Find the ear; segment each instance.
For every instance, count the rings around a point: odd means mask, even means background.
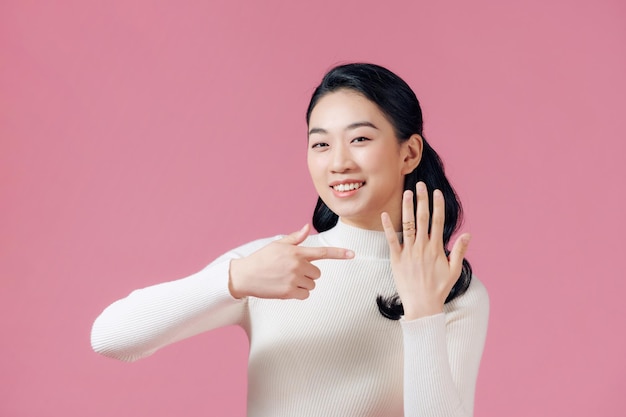
[[[402,144],[403,148],[404,156],[402,170],[402,174],[406,175],[412,172],[419,164],[421,160],[423,147],[423,138],[418,134],[414,134],[406,141]]]

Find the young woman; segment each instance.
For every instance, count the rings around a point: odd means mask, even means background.
[[[201,271],[186,278],[138,290],[108,307],[95,321],[92,332],[92,347],[103,355],[129,361],[148,356],[165,345],[217,327],[236,324],[242,326],[250,339],[248,413],[252,417],[309,416],[472,416],[475,385],[487,330],[488,298],[485,288],[471,273],[470,265],[464,258],[470,235],[460,234],[448,252],[448,242],[460,223],[462,211],[455,193],[445,176],[440,159],[423,137],[421,109],[413,91],[403,80],[383,67],[369,64],[348,64],[331,69],[314,92],[307,113],[308,135],[308,167],[319,198],[312,221],[319,234],[310,235],[309,225],[285,237],[258,240],[228,252]]]

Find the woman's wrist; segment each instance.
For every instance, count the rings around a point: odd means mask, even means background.
[[[425,303],[417,304],[408,304],[403,302],[404,315],[404,319],[408,321],[414,320],[425,317],[439,314],[443,312],[443,305],[436,304],[430,305]]]

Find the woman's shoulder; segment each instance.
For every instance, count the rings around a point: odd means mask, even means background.
[[[446,312],[458,311],[477,310],[482,311],[486,314],[488,314],[489,308],[489,295],[486,286],[474,275],[473,275],[469,286],[464,293],[445,305]]]
[[[470,293],[473,297],[483,299],[488,299],[489,297],[487,289],[485,285],[479,279],[476,275],[472,275],[472,279],[468,288],[467,293]]]

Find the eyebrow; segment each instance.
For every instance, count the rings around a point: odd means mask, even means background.
[[[344,130],[352,130],[361,127],[370,127],[379,130],[373,123],[367,121],[363,121],[361,122],[356,122],[351,124],[347,126]],[[309,130],[308,134],[309,136],[313,134],[326,134],[328,133],[325,129],[321,128],[313,128]]]

